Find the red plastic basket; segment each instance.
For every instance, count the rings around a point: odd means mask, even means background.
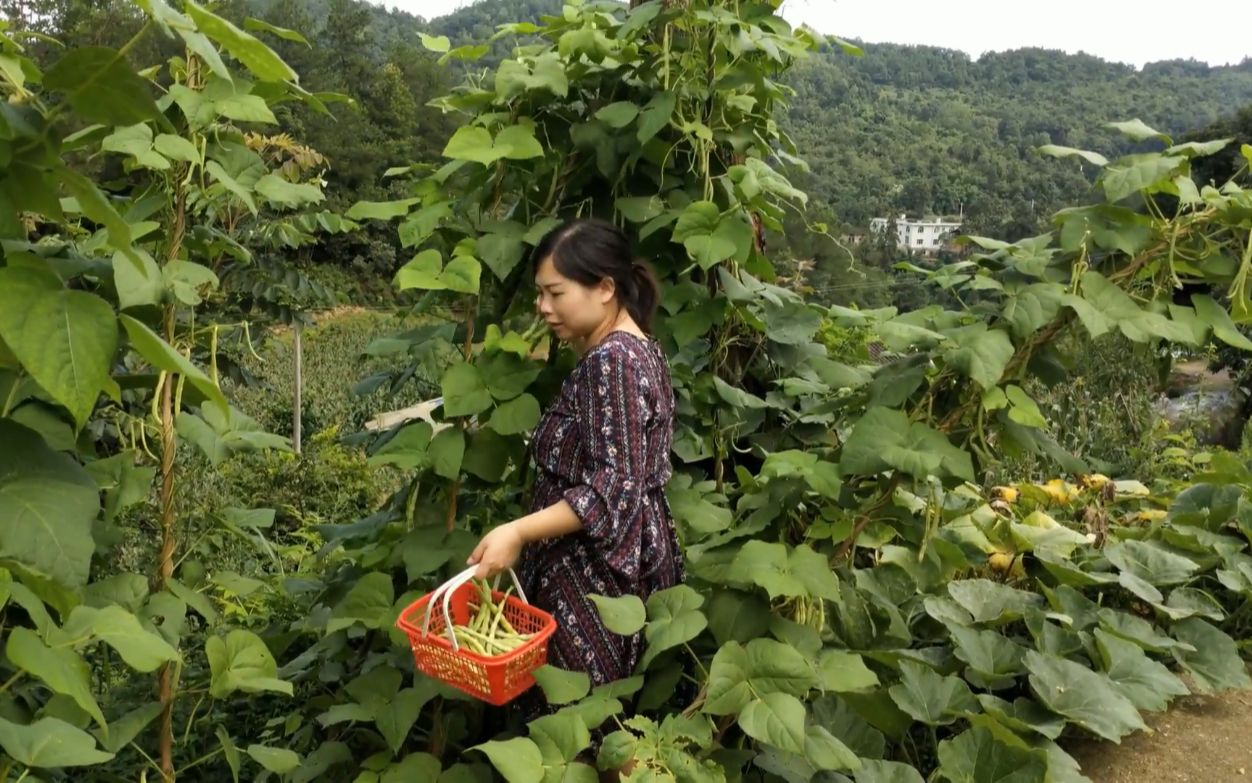
[[[516,649],[508,653],[488,657],[463,648],[456,641],[448,624],[465,625],[480,605],[480,593],[471,581],[476,568],[471,567],[413,603],[400,614],[395,624],[408,635],[417,668],[421,671],[483,701],[498,706],[507,703],[534,685],[533,671],[547,663],[547,643],[558,625],[552,615],[528,604],[515,574],[510,571],[519,596],[506,596],[497,590],[491,591],[495,602],[504,601],[504,616],[518,633],[535,635]]]

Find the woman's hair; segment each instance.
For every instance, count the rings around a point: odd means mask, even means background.
[[[566,222],[547,233],[535,248],[531,256],[532,267],[536,267],[550,255],[559,274],[585,286],[594,286],[606,279],[612,279],[616,287],[616,296],[642,330],[650,334],[660,295],[659,283],[649,264],[634,257],[630,240],[620,229],[608,222],[596,219],[579,219]]]

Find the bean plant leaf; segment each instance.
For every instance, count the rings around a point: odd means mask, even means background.
[[[98,750],[95,739],[89,734],[57,718],[46,717],[27,725],[21,725],[0,717],[0,746],[8,756],[27,767],[36,768],[49,768],[83,766],[101,764],[112,759],[114,754]]]
[[[709,670],[708,689],[703,710],[710,714],[734,714],[744,709],[754,696],[775,692],[801,696],[817,683],[812,663],[792,646],[770,639],[754,639],[744,646],[734,641],[723,645],[714,658]]]
[[[590,691],[591,681],[585,672],[564,670],[551,665],[547,665],[535,670],[534,675],[548,702],[552,704],[567,704],[583,698]]]
[[[98,609],[82,605],[73,608],[63,628],[64,635],[72,640],[93,637],[104,642],[114,649],[128,666],[140,672],[152,672],[164,663],[178,659],[178,652],[160,636],[145,629],[134,615],[117,605],[107,605]]]
[[[698,636],[707,626],[707,620],[700,608],[704,602],[704,597],[687,585],[679,585],[652,594],[646,604],[649,621],[644,632],[648,645],[640,665],[645,668],[659,653],[690,641]]]
[[[946,337],[956,345],[945,353],[946,361],[959,369],[986,390],[996,386],[1015,351],[1012,341],[1004,331],[988,328],[985,324],[979,323],[950,332]]]
[[[748,736],[786,751],[803,754],[806,740],[804,706],[795,696],[780,692],[772,692],[752,701],[743,708],[738,718],[739,725]]]
[[[452,417],[465,416],[483,412],[492,405],[492,396],[478,368],[469,363],[457,363],[449,367],[442,377],[443,408],[445,415]]]
[[[910,422],[903,411],[879,407],[870,410],[858,420],[843,447],[839,462],[841,475],[876,474],[895,468],[917,478],[932,476],[952,476],[969,480],[974,478],[972,460],[968,452],[953,445],[945,435],[920,422]]]
[[[92,526],[100,510],[99,490],[89,474],[71,457],[51,450],[35,432],[13,421],[0,419],[0,498],[0,558],[10,558],[73,588],[87,584],[94,547]]]
[[[48,69],[43,76],[44,87],[49,90],[63,93],[69,103],[83,120],[110,125],[130,125],[154,118],[160,113],[152,96],[152,86],[132,70],[121,52],[104,47],[77,47],[72,49]]]
[[[901,762],[871,759],[862,759],[862,766],[854,775],[855,783],[926,783],[914,766]]]
[[[56,277],[30,268],[7,267],[0,269],[0,337],[34,379],[71,413],[79,428],[84,424],[94,408],[97,399],[107,383],[118,340],[118,329],[113,310],[106,301],[88,292],[65,288]]]
[[[278,775],[285,775],[294,771],[300,766],[300,755],[286,748],[279,748],[257,744],[253,744],[248,747],[246,752],[265,769]]]
[[[627,635],[635,634],[645,626],[647,621],[645,605],[636,595],[628,595],[613,597],[592,594],[587,597],[595,603],[606,628],[616,634]]]
[[[186,13],[195,21],[200,31],[217,42],[262,81],[279,81],[298,82],[298,75],[275,52],[257,38],[237,27],[229,21],[207,10],[192,0],[185,2]]]
[[[205,649],[211,670],[210,695],[216,698],[222,698],[236,691],[255,693],[269,691],[292,695],[292,684],[278,678],[277,665],[270,651],[256,634],[242,629],[234,629],[226,637],[212,636],[206,641]]]
[[[67,695],[81,708],[102,726],[106,723],[100,708],[91,691],[90,671],[86,663],[79,654],[69,647],[49,647],[31,630],[18,626],[9,633],[5,651],[10,662],[41,680],[55,692]]]
[[[524,738],[515,738],[504,741],[491,741],[471,748],[481,752],[489,758],[492,764],[508,783],[541,783],[545,777],[543,757],[541,751],[534,741]]]

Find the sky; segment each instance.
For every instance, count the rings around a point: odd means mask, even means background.
[[[858,0],[784,0],[783,15],[794,24],[804,23],[820,32],[864,41],[932,45],[965,51],[975,58],[984,52],[1037,46],[1074,53],[1081,51],[1108,60],[1141,66],[1146,62],[1169,59],[1195,59],[1214,65],[1235,64],[1252,55],[1252,4],[1247,0],[1206,0],[1196,6],[1169,4],[1156,0],[1052,0],[1030,4],[1018,0]],[[373,0],[378,4],[401,9],[430,19],[475,3],[475,0]]]

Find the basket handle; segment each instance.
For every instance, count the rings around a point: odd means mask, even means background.
[[[422,636],[428,635],[431,610],[440,597],[443,597],[442,610],[445,621],[445,629],[454,651],[459,651],[459,644],[455,637],[452,620],[450,614],[450,598],[457,588],[473,579],[478,566],[471,566],[438,587],[432,593],[423,620]],[[525,603],[529,604],[514,570],[510,567],[508,571],[516,589],[519,599]],[[498,587],[499,581],[499,574],[497,574],[493,588]]]

